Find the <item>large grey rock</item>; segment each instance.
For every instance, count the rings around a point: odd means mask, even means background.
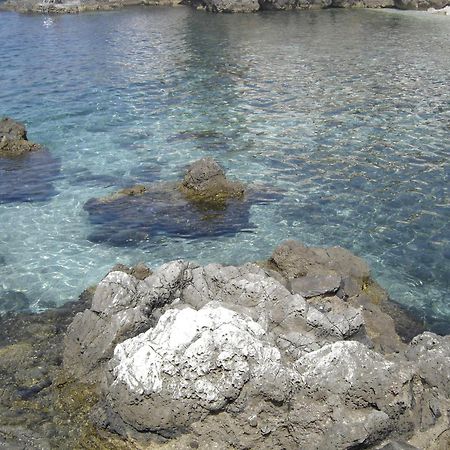
[[[210,302],[197,311],[189,307],[165,312],[155,327],[117,346],[108,368],[103,386],[106,401],[103,405],[109,428],[121,432],[155,432],[164,436],[175,436],[190,428],[201,436],[220,435],[220,441],[236,448],[296,448],[301,442],[301,448],[309,449],[332,448],[348,448],[354,445],[379,441],[395,427],[396,419],[407,405],[411,405],[410,389],[402,387],[410,382],[413,372],[386,361],[382,356],[355,342],[337,342],[300,358],[293,367],[274,344],[271,334],[247,315],[230,310],[221,302]]]
[[[64,362],[66,369],[78,377],[84,377],[95,378],[95,370],[99,368],[102,363],[109,360],[116,345],[129,337],[133,336],[153,325],[155,320],[151,315],[153,311],[173,301],[185,282],[185,278],[189,264],[179,261],[175,261],[164,266],[144,280],[140,280],[133,276],[121,271],[115,271],[108,274],[99,284],[94,295],[91,308],[76,315],[66,334],[65,343]]]
[[[250,264],[239,267],[212,264],[202,267],[181,261],[175,261],[162,266],[143,280],[121,271],[110,272],[99,284],[95,292],[91,308],[77,315],[68,330],[66,338],[65,362],[66,368],[78,376],[93,375],[94,369],[111,357],[115,345],[156,323],[166,307],[176,307],[185,304],[198,310],[211,301],[217,301],[238,312],[247,314],[265,330],[270,332],[288,356],[296,358],[301,354],[319,348],[323,344],[350,337],[364,328],[361,311],[336,298],[333,303],[323,304],[316,307],[307,303],[301,296],[291,293],[281,284],[256,265]]]
[[[160,319],[156,327],[117,346],[109,367],[112,374],[106,388],[109,404],[126,423],[134,425],[138,429],[144,426],[150,430],[176,434],[177,430],[182,430],[209,413],[220,411],[239,397],[245,385],[255,396],[260,395],[274,401],[283,402],[289,394],[296,374],[282,365],[280,351],[264,339],[265,331],[250,318],[222,307],[217,301],[206,305],[198,311],[188,308],[167,311]]]
[[[198,308],[212,300],[217,300],[223,302],[230,308],[239,308],[251,317],[265,329],[271,331],[281,348],[290,356],[296,358],[300,353],[311,351],[318,348],[323,344],[354,335],[364,326],[361,311],[336,298],[333,304],[324,302],[315,306],[307,302],[299,294],[292,294],[277,280],[267,275],[265,271],[253,264],[249,264],[239,267],[212,264],[192,269],[192,282],[186,285],[182,294],[183,301]]]
[[[371,303],[369,295],[380,296],[364,285],[369,274],[367,266],[358,258],[341,249],[309,249],[289,242],[276,255],[269,271],[254,263],[237,267],[214,264],[200,266],[180,260],[169,263],[152,273],[141,267],[136,278],[128,268],[109,273],[96,289],[91,308],[76,316],[67,334],[64,360],[65,368],[81,379],[100,383],[101,400],[93,416],[97,424],[140,441],[153,437],[174,438],[184,434],[208,448],[298,448],[315,450],[331,448],[378,448],[403,438],[417,448],[427,448],[426,441],[438,445],[447,440],[449,401],[449,339],[428,333],[417,336],[404,351],[405,345],[384,350],[382,344],[374,346],[366,334],[363,312]],[[301,275],[334,281],[321,294],[307,299],[290,291],[284,281]],[[359,295],[341,298],[336,284],[347,276],[361,286]],[[372,334],[383,332],[383,315],[371,320]],[[373,309],[372,315],[381,314],[380,310]]]

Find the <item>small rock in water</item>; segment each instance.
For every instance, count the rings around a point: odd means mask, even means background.
[[[0,157],[6,157],[11,158],[21,156],[30,152],[42,149],[39,145],[28,141],[26,130],[24,125],[7,117],[0,120]]]
[[[194,163],[188,168],[182,181],[177,183],[155,183],[147,185],[136,185],[119,191],[107,197],[90,199],[84,206],[95,229],[89,236],[89,240],[96,242],[105,242],[115,246],[130,246],[149,241],[160,235],[188,238],[199,238],[234,234],[241,231],[249,231],[254,227],[250,221],[250,206],[255,203],[274,201],[277,197],[255,189],[246,189],[242,183],[227,179],[223,170],[212,158],[204,158]]]

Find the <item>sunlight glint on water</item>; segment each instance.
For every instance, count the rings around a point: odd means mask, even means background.
[[[61,174],[54,183],[59,194],[44,203],[6,203],[0,207],[0,289],[24,291],[38,310],[50,302],[61,303],[76,296],[118,262],[129,264],[143,261],[153,266],[174,258],[238,263],[267,257],[278,243],[290,236],[311,245],[343,245],[368,260],[377,279],[388,289],[392,297],[426,318],[441,321],[439,327],[448,327],[450,312],[448,304],[450,256],[448,223],[450,218],[449,182],[450,114],[448,87],[450,70],[450,20],[441,17],[368,11],[325,11],[223,16],[206,14],[182,8],[135,8],[116,12],[46,17],[0,13],[0,112],[27,123],[30,138],[45,145],[61,160]],[[207,154],[219,160],[233,176],[248,182],[259,182],[283,193],[282,201],[252,207],[253,231],[215,239],[187,240],[157,236],[141,248],[114,248],[87,241],[91,228],[82,205],[89,199],[138,182],[175,179],[188,163]]]

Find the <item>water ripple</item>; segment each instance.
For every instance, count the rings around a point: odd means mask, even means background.
[[[61,175],[55,180],[53,197],[45,203],[9,203],[0,206],[0,286],[3,290],[24,292],[37,309],[50,300],[60,304],[100,278],[116,262],[132,263],[141,260],[153,265],[181,256],[203,262],[215,260],[234,263],[268,256],[273,246],[289,236],[314,245],[344,245],[369,260],[378,279],[387,287],[393,297],[442,330],[449,325],[450,310],[446,298],[450,293],[449,197],[450,101],[448,91],[450,68],[450,21],[438,17],[370,11],[311,11],[224,16],[206,14],[182,8],[133,8],[122,11],[47,17],[0,13],[0,112],[27,122],[30,138],[45,145],[61,163]],[[234,177],[271,186],[285,194],[278,202],[253,205],[249,213],[254,230],[227,236],[183,239],[171,236],[156,236],[142,248],[113,248],[87,240],[93,231],[82,205],[91,197],[101,196],[133,183],[174,180],[190,161],[209,154],[218,159]]]

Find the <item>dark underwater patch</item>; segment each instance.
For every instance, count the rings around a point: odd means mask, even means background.
[[[95,199],[88,200],[84,208],[89,213],[89,219],[95,229],[87,238],[93,242],[105,242],[115,246],[123,246],[134,245],[162,235],[173,237],[197,239],[227,235],[232,235],[242,231],[252,231],[255,227],[250,220],[250,208],[256,199],[250,197],[243,200],[235,199],[230,199],[222,209],[213,209],[203,208],[199,205],[191,205],[172,185],[154,189],[137,196],[128,196],[119,198],[109,202],[102,202]]]
[[[40,150],[15,158],[0,158],[0,203],[21,202],[41,202],[46,201],[58,193],[52,184],[60,173],[60,168],[61,164],[59,158],[55,158],[48,150]]]

